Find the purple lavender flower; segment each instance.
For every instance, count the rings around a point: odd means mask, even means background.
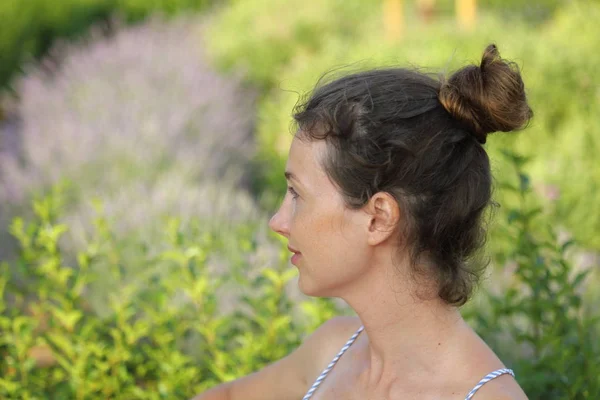
[[[64,45],[54,50],[53,55],[39,66],[31,66],[26,76],[15,84],[20,99],[14,106],[18,123],[0,128],[0,142],[12,141],[8,149],[0,146],[0,203],[26,207],[32,192],[45,190],[64,178],[73,183],[75,197],[79,199],[65,216],[75,230],[88,226],[92,215],[87,204],[93,197],[101,199],[109,216],[113,217],[121,231],[139,230],[166,215],[185,217],[199,216],[241,219],[255,217],[257,212],[252,199],[242,191],[246,181],[249,162],[254,153],[253,135],[255,93],[242,85],[241,77],[223,77],[211,69],[204,60],[200,20],[182,18],[167,22],[155,18],[139,26],[121,30],[110,38],[93,35],[85,42]],[[59,64],[53,64],[51,59],[60,59]]]

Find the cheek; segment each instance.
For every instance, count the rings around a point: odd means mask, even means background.
[[[298,238],[303,242],[298,244],[303,246],[309,262],[313,267],[326,266],[328,270],[336,271],[353,269],[364,261],[364,241],[359,228],[349,213],[344,213],[339,210],[329,210],[311,213],[305,217],[299,214],[295,221],[297,232],[303,236]]]

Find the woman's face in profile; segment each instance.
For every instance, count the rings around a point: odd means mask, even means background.
[[[303,293],[313,296],[334,296],[339,293],[338,289],[352,285],[361,275],[368,263],[369,249],[367,245],[364,226],[367,216],[363,210],[353,210],[346,207],[342,197],[321,166],[321,160],[328,150],[325,141],[304,141],[295,137],[291,145],[285,172],[288,183],[288,191],[279,209],[269,222],[270,229],[287,238],[290,250],[298,253],[291,259],[299,270],[299,286]]]

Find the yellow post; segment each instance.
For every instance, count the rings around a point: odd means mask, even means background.
[[[417,0],[417,6],[419,14],[422,20],[426,23],[431,23],[434,17],[436,4],[436,0]]]
[[[387,39],[392,41],[401,39],[403,28],[403,4],[402,0],[384,0],[383,9],[383,18],[385,34]]]
[[[471,30],[475,27],[476,17],[476,0],[456,0],[456,14],[458,23],[460,27],[466,30]]]

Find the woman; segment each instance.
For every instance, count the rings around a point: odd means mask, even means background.
[[[526,125],[532,115],[517,67],[501,58],[494,44],[485,49],[480,66],[467,65],[442,82],[417,72],[403,69],[378,69],[346,76],[317,88],[293,116],[299,127],[291,146],[285,173],[289,189],[278,212],[271,218],[270,228],[287,238],[292,261],[299,271],[299,287],[306,295],[343,298],[353,309],[358,317],[337,317],[323,324],[293,353],[258,372],[210,390],[196,399],[206,400],[439,399],[527,399],[510,371],[464,321],[457,308],[467,301],[483,268],[475,255],[486,237],[481,222],[491,197],[490,162],[483,146],[491,132],[516,130]]]

